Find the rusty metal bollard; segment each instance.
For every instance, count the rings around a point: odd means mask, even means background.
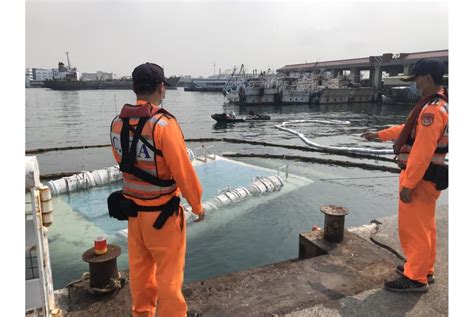
[[[102,289],[108,287],[111,279],[118,279],[119,275],[116,258],[121,254],[121,248],[118,246],[110,244],[106,253],[102,254],[96,254],[94,248],[91,248],[84,252],[82,256],[83,261],[89,263],[90,279],[90,288],[95,288]]]
[[[344,224],[345,216],[349,214],[348,208],[332,205],[321,206],[320,211],[325,214],[324,225],[324,230],[323,239],[328,242],[339,243],[343,241],[344,237]]]

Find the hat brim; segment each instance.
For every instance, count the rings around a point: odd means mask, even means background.
[[[167,87],[172,87],[172,85],[165,79],[163,82],[163,84]]]
[[[415,75],[405,76],[399,79],[402,81],[407,82],[408,82],[416,80],[414,79],[419,75],[413,74]]]

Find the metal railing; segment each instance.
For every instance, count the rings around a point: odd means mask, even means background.
[[[281,166],[276,169],[277,171],[277,175],[280,176],[280,171],[284,172],[283,171],[284,169],[285,176],[285,180],[289,179],[288,178],[289,170],[289,163],[284,164],[286,165]]]
[[[209,146],[201,145],[203,146],[194,149],[195,159],[196,159],[203,162],[207,162],[208,159],[214,160],[216,159],[216,155],[208,150],[209,148],[213,148],[214,147],[213,145]],[[203,155],[201,156],[198,155],[199,151],[203,151]]]

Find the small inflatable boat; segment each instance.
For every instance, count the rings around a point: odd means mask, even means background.
[[[212,118],[218,122],[227,123],[243,122],[248,121],[253,121],[270,120],[270,116],[266,115],[257,114],[251,115],[249,115],[243,118],[236,117],[235,114],[231,113],[218,113],[211,115],[211,119]]]

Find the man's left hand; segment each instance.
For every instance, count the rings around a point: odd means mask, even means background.
[[[199,214],[197,219],[193,221],[196,222],[200,222],[204,220],[205,216],[205,211],[203,208],[203,211]]]
[[[405,203],[410,203],[411,201],[412,189],[409,189],[405,187],[404,186],[400,192],[400,200]]]

